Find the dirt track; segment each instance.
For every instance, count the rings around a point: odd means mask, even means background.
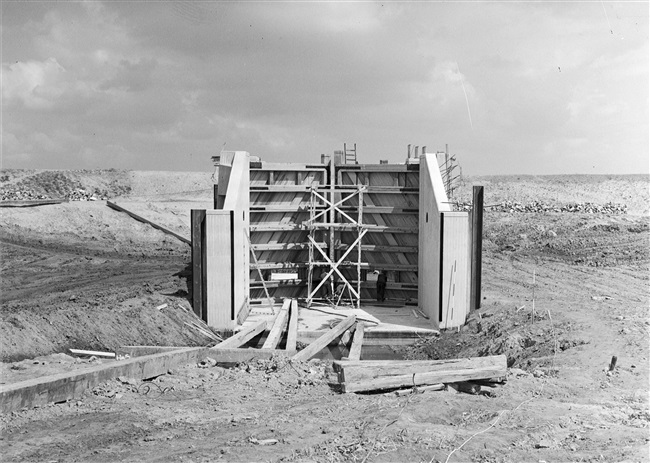
[[[490,462],[549,461],[649,461],[649,273],[648,182],[622,177],[597,184],[589,179],[585,202],[627,202],[632,214],[624,215],[487,213],[485,218],[484,297],[481,314],[460,331],[425,340],[403,354],[413,358],[438,358],[506,353],[512,368],[507,384],[494,390],[495,398],[437,391],[403,397],[376,395],[341,395],[328,385],[327,366],[320,364],[288,366],[281,360],[245,366],[240,370],[188,367],[158,378],[147,387],[139,382],[113,381],[97,388],[81,400],[3,416],[0,446],[5,461],[373,461],[478,461]],[[102,205],[88,202],[1,212],[0,241],[2,248],[2,358],[6,362],[64,351],[70,346],[103,350],[127,344],[196,345],[207,342],[182,324],[192,317],[179,306],[187,307],[189,246]],[[143,183],[130,185],[141,195],[120,199],[180,233],[190,234],[184,211],[209,205],[210,191],[161,197]],[[535,184],[543,183],[539,195],[569,201],[580,200],[580,178],[523,182],[501,178],[487,181],[486,199],[533,197]],[[37,366],[30,360],[3,365],[3,380],[26,377],[40,368],[63,369],[70,360],[60,354],[43,358]],[[612,354],[618,356],[618,369],[611,377],[605,373]],[[179,192],[197,190],[196,182],[184,188],[177,182]],[[473,435],[485,429],[459,450],[451,453]],[[170,308],[159,311],[154,308],[165,301]],[[538,317],[532,319],[533,303]]]

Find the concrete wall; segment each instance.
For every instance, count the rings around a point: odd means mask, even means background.
[[[249,255],[250,251],[248,238],[249,220],[249,211],[250,155],[246,152],[222,152],[217,193],[217,210],[206,211],[206,259],[207,325],[221,329],[232,329],[239,322],[246,318],[249,308],[248,298],[250,281],[249,272]]]
[[[469,216],[468,212],[442,212],[442,219],[443,226],[442,239],[443,244],[441,290],[442,321],[440,323],[440,329],[462,326],[465,322],[469,310],[470,274],[469,252],[471,245],[470,239]]]
[[[420,157],[419,219],[418,290],[418,304],[421,310],[429,316],[433,325],[437,328],[439,324],[441,283],[440,279],[441,257],[441,213],[452,210],[447,202],[447,197],[435,154],[425,154]]]

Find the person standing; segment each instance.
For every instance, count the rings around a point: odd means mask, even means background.
[[[381,302],[385,301],[385,292],[387,280],[387,275],[384,270],[380,270],[377,279],[376,290],[377,288],[377,301]]]
[[[331,282],[327,281],[321,286],[321,293],[322,297],[326,300],[330,298],[330,283]],[[326,269],[323,269],[321,273],[320,274],[320,281],[322,281],[326,280],[328,273]]]

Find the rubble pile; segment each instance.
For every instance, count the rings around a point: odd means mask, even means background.
[[[101,196],[99,192],[89,192],[81,188],[77,188],[66,195],[65,198],[71,201],[91,201],[104,200],[109,199],[105,196]]]
[[[0,200],[5,201],[20,201],[33,200],[56,199],[65,199],[71,201],[89,201],[106,200],[109,198],[96,191],[92,192],[86,190],[82,188],[75,188],[61,196],[62,195],[54,195],[36,192],[28,189],[4,189],[0,190]]]
[[[599,214],[627,214],[628,209],[627,205],[614,203],[598,204],[588,202],[582,203],[568,203],[560,205],[535,201],[525,204],[513,201],[506,201],[499,204],[490,205],[486,205],[484,209],[496,212],[519,213],[567,212]],[[469,202],[458,202],[456,205],[456,210],[463,211],[470,211],[473,205]]]
[[[5,201],[18,201],[31,200],[52,199],[48,195],[40,194],[27,190],[8,190],[2,189],[0,192],[0,200]]]

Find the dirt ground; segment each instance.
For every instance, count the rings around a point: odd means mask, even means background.
[[[565,176],[557,177],[495,177],[466,179],[459,196],[470,197],[472,184],[486,185],[486,203],[505,201],[625,203],[629,214],[538,213],[485,213],[483,306],[461,331],[448,331],[400,351],[406,358],[442,358],[498,354],[507,355],[510,368],[507,383],[481,395],[459,394],[452,390],[397,396],[390,394],[339,394],[327,363],[288,364],[284,358],[254,362],[232,370],[191,364],[146,383],[123,377],[98,386],[78,400],[0,416],[0,452],[3,461],[319,461],[431,462],[650,461],[649,357],[650,353],[650,233],[648,177],[638,176]],[[0,342],[2,383],[95,364],[98,360],[77,360],[65,354],[70,347],[109,351],[123,345],[205,345],[209,341],[183,323],[192,319],[188,301],[188,284],[191,280],[189,246],[94,200],[30,208],[0,208],[1,281]],[[189,209],[211,206],[210,173],[191,174],[108,171],[84,171],[44,176],[59,196],[71,187],[92,190],[189,238]],[[2,187],[40,185],[36,171],[3,171]],[[617,370],[606,374],[613,355],[618,356]]]

